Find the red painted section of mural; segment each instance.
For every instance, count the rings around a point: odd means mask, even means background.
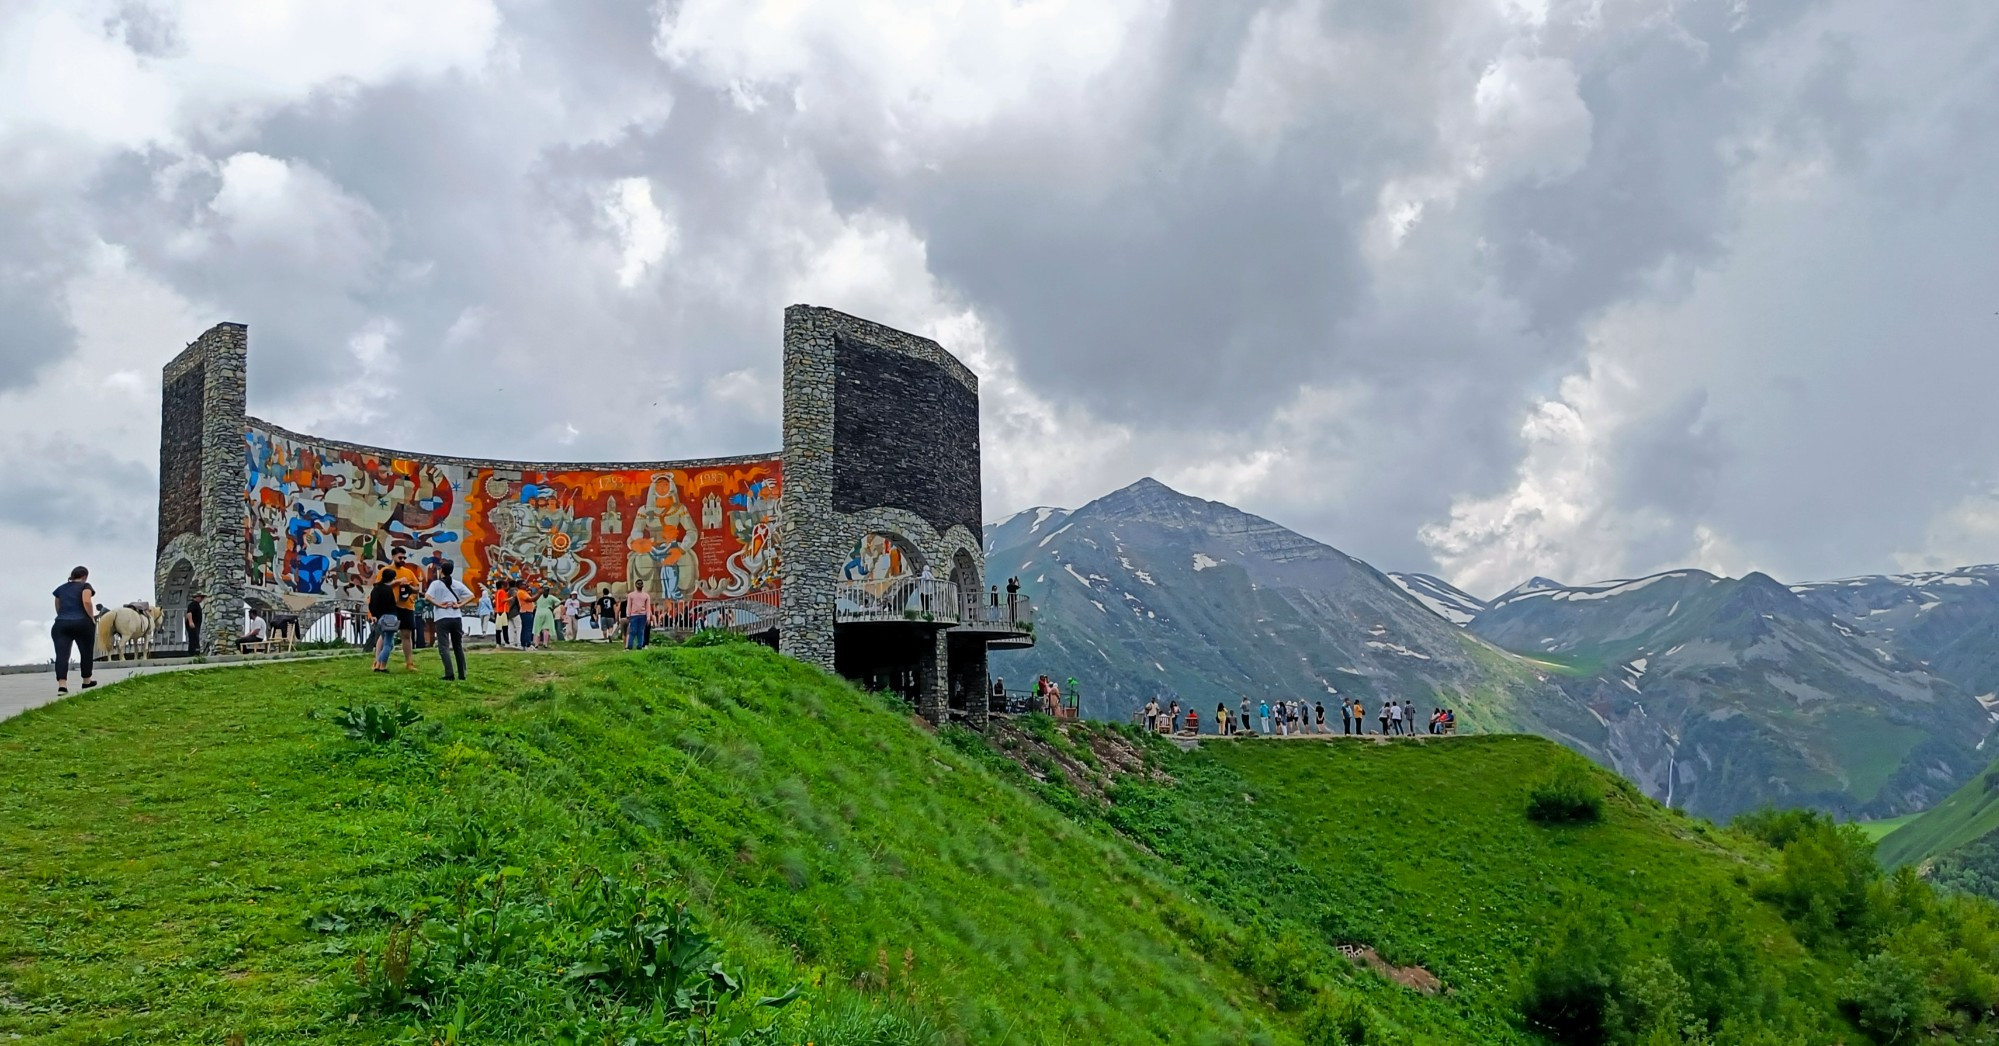
[[[774,532],[782,464],[775,461],[692,469],[510,473],[482,468],[471,478],[462,552],[473,575],[550,584],[562,590],[596,591],[602,586],[641,586],[661,598],[724,598],[776,587],[778,558]]]

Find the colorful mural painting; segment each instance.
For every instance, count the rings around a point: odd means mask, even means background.
[[[856,541],[842,570],[841,579],[849,581],[867,581],[890,580],[913,575],[912,557],[906,552],[900,539],[888,534],[869,532]]]
[[[628,591],[638,586],[663,599],[723,599],[776,590],[779,556],[775,538],[781,481],[780,461],[623,470],[522,471],[398,458],[354,448],[327,447],[251,428],[245,433],[248,458],[246,558],[250,589],[269,603],[300,609],[330,598],[356,599],[366,590],[369,570],[399,547],[422,565],[450,558],[477,587],[499,578],[566,592]]]

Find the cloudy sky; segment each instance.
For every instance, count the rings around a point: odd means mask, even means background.
[[[1075,505],[1144,475],[1269,516],[1388,568],[1429,569],[1487,596],[1536,572],[1575,582],[1689,564],[1798,579],[1999,559],[1999,7],[1988,0],[1277,0],[1271,3],[1155,0],[342,0],[13,0],[0,6],[0,437],[0,646],[45,655],[48,588],[82,560],[116,600],[150,589],[160,365],[213,321],[250,324],[252,413],[332,437],[482,456],[636,458],[758,451],[778,446],[780,315],[793,301],[828,305],[939,338],[984,377],[987,516],[1035,504]]]

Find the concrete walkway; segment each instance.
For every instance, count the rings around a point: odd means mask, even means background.
[[[351,655],[340,653],[331,653],[205,663],[191,663],[180,661],[146,662],[98,662],[93,671],[99,686],[88,693],[94,694],[109,686],[137,676],[167,672],[222,669],[284,661],[315,660]],[[56,691],[52,665],[37,671],[0,674],[0,721],[63,698]],[[72,665],[69,682],[72,698],[79,695],[80,678]]]

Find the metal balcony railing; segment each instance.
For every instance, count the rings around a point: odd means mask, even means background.
[[[961,611],[960,621],[964,624],[1015,629],[1021,631],[1031,631],[1034,620],[1034,609],[1031,599],[1021,594],[1010,598],[1002,594],[995,599],[990,597],[984,600],[970,599]]]
[[[962,612],[957,586],[947,579],[904,578],[840,581],[836,583],[836,621],[843,623],[858,622],[916,622],[957,624]]]
[[[655,604],[651,616],[653,632],[679,635],[713,629],[751,635],[777,628],[781,603],[780,589],[755,590],[742,596],[717,599],[687,600],[660,600]]]

